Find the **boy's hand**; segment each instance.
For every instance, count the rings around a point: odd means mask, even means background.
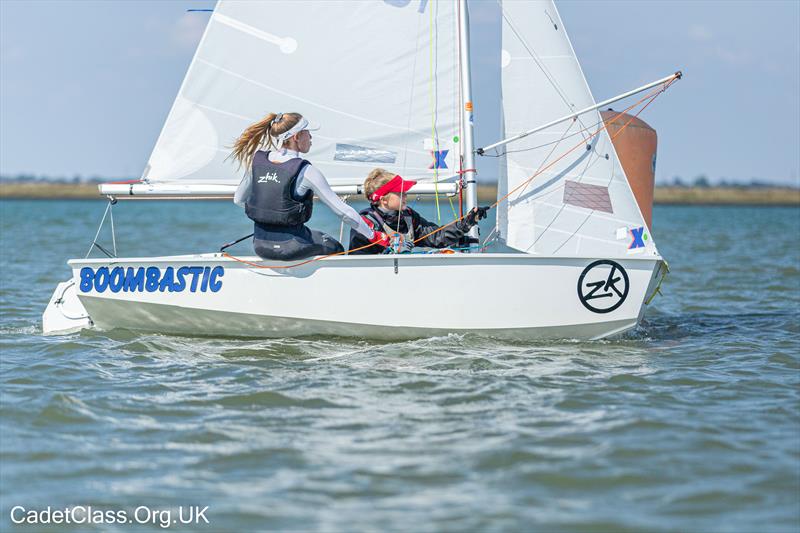
[[[461,229],[464,231],[468,231],[477,224],[479,220],[485,219],[490,208],[488,205],[484,207],[475,207],[471,210],[465,216],[462,220]]]
[[[406,239],[403,234],[394,232],[388,235],[389,241],[390,241],[389,245],[384,252],[386,254],[397,254],[410,253],[414,246],[413,240]]]
[[[486,206],[484,207],[475,207],[466,215],[465,219],[471,227],[473,226],[479,221],[486,218],[488,210],[491,208]]]

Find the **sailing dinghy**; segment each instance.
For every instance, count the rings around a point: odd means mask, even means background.
[[[300,111],[323,125],[309,157],[340,194],[358,194],[367,171],[379,165],[419,181],[414,193],[457,195],[465,211],[477,205],[475,157],[497,157],[499,183],[496,230],[472,248],[451,252],[318,257],[288,264],[219,252],[180,256],[84,258],[67,261],[73,276],[57,288],[43,316],[44,334],[63,333],[86,327],[204,335],[282,337],[314,334],[401,338],[468,332],[507,338],[602,338],[635,328],[665,269],[597,108],[640,92],[646,95],[625,111],[639,111],[680,77],[680,72],[599,104],[592,97],[555,5],[549,0],[497,3],[502,16],[502,38],[494,52],[502,61],[501,102],[474,102],[502,112],[503,140],[482,148],[474,147],[470,57],[470,29],[466,0],[411,0],[254,2],[222,0],[217,4],[140,181],[99,186],[111,205],[121,199],[232,197],[241,175],[228,156],[232,139],[268,110]],[[443,287],[457,287],[444,298],[396,299],[392,313],[382,316],[352,298],[353,287],[392,286],[401,294],[434,294]],[[488,241],[506,245],[497,253]]]

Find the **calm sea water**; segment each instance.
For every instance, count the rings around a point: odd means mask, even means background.
[[[338,338],[247,340],[180,337],[117,331],[41,337],[40,316],[56,284],[69,276],[65,259],[84,256],[106,204],[101,202],[9,201],[1,202],[0,336],[0,529],[10,528],[9,511],[17,505],[36,510],[82,505],[104,510],[173,510],[191,505],[207,506],[208,526],[169,525],[175,530],[267,530],[520,531],[799,531],[800,523],[800,208],[656,207],[654,236],[673,270],[641,329],[619,340],[596,342],[503,343],[478,337],[455,335],[396,343],[380,343]],[[114,207],[117,244],[123,256],[210,251],[251,229],[241,211],[228,203],[131,202]],[[320,208],[313,225],[338,235],[338,225]],[[129,531],[130,525],[82,526],[76,529]],[[353,296],[374,306],[375,296],[353,286]]]

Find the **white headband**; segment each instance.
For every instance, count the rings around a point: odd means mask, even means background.
[[[318,129],[318,127],[311,127],[310,122],[303,117],[297,122],[297,124],[287,131],[276,136],[275,137],[276,140],[281,143],[295,135],[304,130],[314,131]]]

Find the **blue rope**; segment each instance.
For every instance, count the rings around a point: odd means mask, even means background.
[[[449,247],[445,249],[456,251],[465,251],[469,250],[482,249],[486,247],[485,245],[470,245],[472,246],[458,247]],[[433,249],[435,250],[423,251],[419,251],[413,250],[407,253],[412,254],[434,254],[439,253],[439,249]]]

